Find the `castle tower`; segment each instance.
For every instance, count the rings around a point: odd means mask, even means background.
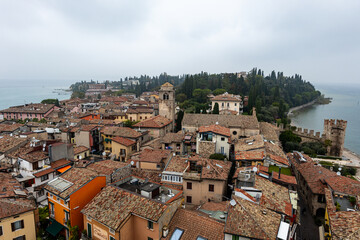
[[[330,119],[325,119],[324,122],[324,130],[323,135],[325,135],[325,139],[331,141],[331,145],[328,148],[328,155],[333,156],[342,157],[344,146],[345,137],[345,133],[347,125],[347,121],[341,120]]]
[[[173,127],[175,123],[175,93],[173,85],[167,82],[166,83],[162,85],[159,91],[159,115],[160,115],[171,120],[173,120]]]

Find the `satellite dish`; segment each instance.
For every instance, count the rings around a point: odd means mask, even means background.
[[[82,158],[81,154],[79,157],[79,160],[83,159]]]
[[[132,164],[130,165],[134,165],[134,161],[129,162]]]
[[[337,169],[340,171],[343,169],[340,167]]]
[[[106,156],[106,152],[103,152],[102,155],[105,156]]]
[[[258,168],[256,167],[255,166],[252,170],[255,172],[257,172]]]
[[[233,198],[230,202],[231,207],[232,206],[235,206],[236,204],[236,202]]]
[[[337,174],[339,177],[341,174],[341,172],[338,171]]]

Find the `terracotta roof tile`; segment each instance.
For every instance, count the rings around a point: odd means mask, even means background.
[[[74,147],[74,153],[75,155],[86,151],[90,150],[88,147],[80,145],[81,146]]]
[[[128,166],[129,166],[129,163],[120,162],[118,161],[109,160],[105,160],[103,161],[95,162],[87,166],[87,169],[89,169],[93,171],[99,173],[97,174],[109,175],[111,174],[118,169]]]
[[[56,171],[54,169],[50,167],[51,168],[48,168],[42,171],[38,172],[34,174],[33,175],[37,178],[38,178],[45,175]]]
[[[260,201],[260,205],[267,208],[272,210],[275,211],[283,213],[291,217],[292,215],[292,208],[289,209],[289,206],[291,206],[290,196],[289,192],[287,188],[272,182],[268,180],[256,175],[255,178],[255,183],[254,187],[257,189],[261,190],[263,194]]]
[[[326,188],[324,189],[327,206],[327,211],[329,216],[329,220],[331,231],[331,239],[338,240],[344,239],[351,240],[355,240],[360,239],[360,211],[336,211],[336,209],[332,195],[331,190]]]
[[[197,212],[183,209],[178,209],[172,219],[169,225],[169,235],[164,239],[170,239],[175,229],[180,229],[184,231],[181,237],[181,240],[193,240],[200,236],[206,239],[216,240],[220,240],[224,239],[224,224],[208,217],[204,216]]]
[[[167,133],[161,140],[161,142],[170,144],[171,143],[181,143],[183,141],[185,134],[181,132],[179,133]]]
[[[229,206],[228,217],[225,226],[225,233],[242,236],[242,237],[258,239],[276,239],[281,219],[281,215],[265,208],[259,205],[246,200],[244,200],[239,197],[233,196],[233,198],[236,202],[236,206]]]
[[[259,123],[256,117],[249,115],[228,115],[206,114],[191,114],[185,113],[183,118],[182,125],[185,126],[192,126],[196,127],[212,125],[218,123],[219,125],[230,128],[234,127],[245,129],[259,129]]]
[[[55,169],[55,170],[71,164],[71,161],[66,159],[59,159],[59,160],[52,162],[50,163],[52,164],[50,164],[53,169]]]
[[[215,125],[203,126],[199,127],[199,130],[198,128],[199,133],[208,132],[210,132],[218,134],[225,136],[230,137],[230,129],[225,127],[219,126],[221,125],[213,124]]]
[[[0,198],[0,219],[16,215],[30,211],[32,211],[36,209],[36,205],[34,201],[34,200],[19,198]]]
[[[11,150],[17,148],[15,147],[20,146],[24,144],[29,140],[22,138],[18,138],[9,136],[5,135],[7,136],[2,136],[0,139],[0,153],[4,153]]]
[[[147,219],[157,222],[163,214],[166,209],[167,209],[167,205],[161,203],[126,191],[122,189],[112,186],[106,186],[103,190],[94,197],[93,200],[86,205],[81,212],[85,215],[115,230],[117,230],[123,221],[132,213]]]
[[[256,151],[239,151],[235,153],[235,160],[263,160],[265,156],[263,151],[260,152]]]
[[[134,125],[133,127],[154,128],[162,128],[172,123],[172,120],[170,120],[160,115],[157,116],[153,117],[142,121]]]
[[[0,133],[3,132],[12,132],[18,129],[23,126],[25,125],[23,124],[16,123],[12,124],[7,124],[4,123],[0,124]]]
[[[140,153],[138,161],[143,162],[151,162],[158,163],[162,162],[166,163],[168,158],[169,159],[170,159],[172,155],[172,152],[169,150],[159,150],[145,149]]]
[[[84,184],[98,176],[99,175],[95,172],[85,168],[72,168],[60,175],[59,178],[63,179],[73,184],[65,190],[61,191],[52,186],[52,179],[45,187],[45,189],[59,196],[64,199],[68,198],[73,192],[81,188]]]
[[[107,126],[109,127],[104,127],[101,131],[102,134],[113,136],[119,136],[127,138],[138,138],[142,136],[142,134],[133,129],[126,127],[121,127],[111,126]]]
[[[135,142],[137,141],[133,141],[133,140],[118,136],[117,137],[113,137],[112,140],[113,141],[114,141],[122,145],[127,146],[131,146],[137,143]]]

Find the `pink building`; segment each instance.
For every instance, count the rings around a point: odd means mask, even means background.
[[[56,108],[54,104],[24,104],[26,105],[14,106],[0,111],[0,119],[6,119],[11,120],[9,119],[19,120],[32,119],[36,118],[40,120],[41,119],[46,117]]]

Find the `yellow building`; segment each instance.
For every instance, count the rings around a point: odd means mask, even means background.
[[[32,239],[36,239],[36,227],[38,220],[38,213],[35,202],[32,200],[21,198],[0,198],[0,240],[12,240],[14,239],[19,240]]]
[[[118,127],[113,126],[109,127],[104,127],[101,131],[101,136],[103,148],[105,152],[112,152],[112,139],[115,137],[122,137],[130,139],[137,142],[137,148],[140,147],[141,138],[143,134],[136,131],[136,130],[126,127]]]
[[[74,148],[74,159],[80,159],[80,156],[82,160],[83,159],[87,158],[90,154],[90,149],[88,147],[82,146],[78,146]]]
[[[154,110],[150,108],[143,108],[139,107],[141,108],[132,108],[128,109],[126,113],[127,117],[130,121],[140,121],[145,120],[151,118],[155,116],[154,114]]]
[[[111,153],[115,155],[115,159],[117,159],[124,162],[128,160],[133,153],[137,151],[137,145],[136,141],[132,140],[122,137],[114,137],[113,139],[112,137],[111,148]]]

